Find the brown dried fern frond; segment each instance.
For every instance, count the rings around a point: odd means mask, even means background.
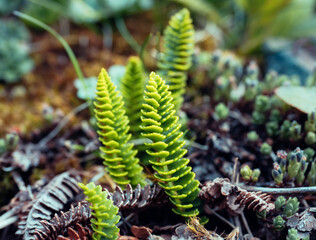
[[[138,184],[134,190],[129,183],[124,191],[118,186],[116,188],[114,192],[109,194],[108,196],[120,210],[130,209],[135,208],[143,208],[153,204],[159,204],[167,202],[168,197],[160,186],[156,184],[152,186],[147,185],[143,188]]]
[[[248,205],[248,209],[257,210],[260,212],[264,210],[268,212],[275,208],[274,203],[271,202],[271,196],[264,193],[258,192],[249,192],[231,183],[230,183],[229,179],[223,178],[217,178],[213,181],[210,181],[205,183],[200,192],[199,197],[209,203],[213,203],[221,208],[228,208],[232,213],[236,214],[240,214],[244,209],[244,207]]]
[[[63,236],[59,236],[58,235],[57,240],[91,240],[92,238],[92,232],[88,227],[84,227],[81,225],[77,223],[76,225],[76,229],[74,231],[74,228],[68,227],[67,237]]]
[[[91,214],[91,210],[88,202],[79,202],[78,206],[74,207],[72,204],[70,210],[64,213],[63,211],[58,215],[56,214],[52,219],[48,221],[44,220],[40,222],[43,228],[39,229],[36,229],[34,233],[35,240],[44,240],[67,239],[79,239],[77,240],[86,239],[91,239],[92,232],[89,226],[90,222]]]
[[[37,230],[43,230],[43,225],[39,222],[42,220],[50,220],[53,214],[63,209],[66,204],[77,195],[81,192],[81,188],[76,184],[82,180],[76,171],[68,171],[57,176],[50,181],[36,196],[34,200],[29,202],[22,211],[16,234],[18,235],[22,235],[24,240],[25,239],[31,240],[34,239],[33,233]]]

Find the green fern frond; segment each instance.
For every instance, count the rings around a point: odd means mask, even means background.
[[[183,132],[179,131],[181,126],[178,122],[178,117],[172,103],[171,93],[168,89],[169,87],[159,76],[152,72],[145,91],[144,100],[141,119],[143,124],[141,126],[143,136],[151,140],[153,143],[146,143],[148,148],[147,153],[153,158],[149,161],[153,166],[153,168],[156,172],[155,177],[159,180],[159,184],[169,196],[170,201],[175,205],[174,212],[185,217],[195,216],[199,213],[197,207],[199,203],[197,198],[199,191],[199,181],[195,179],[195,174],[191,171],[191,167],[187,166],[190,160],[182,157],[186,154],[187,150],[183,149],[185,142],[182,138]]]
[[[95,116],[97,120],[97,124],[99,128],[98,132],[99,138],[103,146],[99,147],[102,153],[102,157],[107,170],[114,181],[123,188],[130,183],[133,187],[139,184],[142,186],[146,185],[144,174],[143,176],[142,168],[139,164],[139,159],[135,157],[137,151],[133,149],[133,144],[128,143],[131,137],[128,133],[129,129],[128,125],[129,121],[125,114],[122,98],[111,81],[105,69],[102,69],[98,79],[96,90],[96,101],[94,102],[95,108]]]
[[[140,119],[143,100],[143,94],[145,87],[145,79],[143,75],[144,71],[143,69],[141,60],[137,57],[130,57],[128,61],[125,74],[121,81],[121,85],[120,89],[122,94],[125,107],[126,114],[129,120],[130,132],[132,134],[132,138],[140,138],[140,127],[141,121]]]
[[[163,78],[166,79],[167,84],[171,87],[168,89],[172,92],[173,102],[177,111],[179,110],[182,104],[183,100],[183,94],[185,90],[187,76],[186,71],[191,67],[192,63],[192,57],[194,45],[194,29],[192,24],[192,20],[190,16],[190,12],[186,9],[183,9],[178,12],[172,16],[167,27],[164,32],[164,50],[163,55],[159,61],[158,66],[161,70]]]
[[[92,236],[94,240],[116,240],[118,237],[119,229],[116,225],[119,221],[121,217],[117,215],[119,208],[113,205],[113,201],[107,198],[108,193],[107,190],[103,191],[100,185],[96,186],[93,182],[91,182],[85,186],[82,182],[77,184],[83,189],[84,193],[87,197],[86,200],[93,205],[89,207],[92,209],[92,215],[95,217],[91,219],[91,225],[94,232]]]

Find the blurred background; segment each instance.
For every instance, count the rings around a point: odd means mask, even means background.
[[[73,50],[84,75],[85,87],[94,89],[96,77],[102,66],[108,69],[112,79],[119,79],[124,73],[124,67],[130,55],[140,55],[147,69],[155,69],[157,57],[161,44],[161,34],[170,16],[179,9],[185,7],[191,11],[196,32],[195,43],[196,62],[207,61],[211,53],[220,49],[226,55],[244,64],[255,59],[263,73],[274,70],[280,73],[296,76],[303,82],[315,67],[316,45],[316,21],[314,0],[196,0],[70,0],[0,0],[0,136],[9,131],[16,131],[25,135],[42,126],[53,117],[62,117],[82,102],[90,98],[82,89],[83,87],[64,48],[56,38],[47,31],[37,25],[17,17],[13,12],[20,11],[48,25],[61,35]],[[77,121],[86,117],[83,112],[78,118],[71,121]]]

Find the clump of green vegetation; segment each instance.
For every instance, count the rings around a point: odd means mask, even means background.
[[[29,45],[28,47],[29,39],[29,35],[28,31],[23,24],[17,21],[11,20],[0,20],[0,63],[1,61],[0,70],[0,81],[3,81],[7,83],[13,83],[19,81],[23,75],[31,71],[33,67],[33,62],[29,55]]]
[[[308,158],[300,148],[296,148],[294,151],[289,154],[281,150],[277,152],[276,160],[274,163],[274,168],[272,171],[272,175],[277,185],[289,183],[290,182],[295,182],[299,187],[306,181],[309,185],[314,186],[315,184],[315,163],[316,159],[312,160],[312,156]],[[307,174],[308,165],[310,165],[310,169]]]
[[[260,169],[255,169],[253,170],[247,165],[242,168],[241,167],[240,173],[243,179],[243,180],[248,181],[257,182],[259,178],[261,173]]]

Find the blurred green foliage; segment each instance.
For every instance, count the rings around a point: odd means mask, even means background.
[[[171,0],[185,6],[197,14],[202,15],[213,23],[216,24],[224,38],[223,41],[224,46],[230,48],[237,48],[239,52],[244,55],[254,52],[259,49],[266,40],[271,37],[279,37],[283,38],[294,39],[313,36],[316,32],[316,17],[314,16],[315,0],[309,0],[231,0],[227,1],[205,0],[197,0],[193,1],[187,0]]]
[[[114,0],[116,1],[110,0],[70,0],[68,3],[68,14],[72,20],[78,23],[90,23],[99,21],[103,19],[109,18],[115,16],[128,14],[142,10],[150,9],[153,5],[153,1],[149,0],[132,0],[128,1],[124,0]]]
[[[12,13],[13,10],[15,10],[24,4],[25,1],[23,0],[0,0],[0,16],[4,16],[9,14]]]
[[[0,76],[0,80],[1,80],[7,83],[11,83],[16,82],[20,79],[22,75],[28,73],[33,67],[33,62],[29,56],[29,45],[28,47],[29,39],[29,35],[28,31],[23,24],[17,21],[11,20],[0,20]]]

